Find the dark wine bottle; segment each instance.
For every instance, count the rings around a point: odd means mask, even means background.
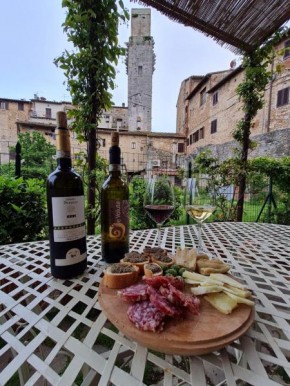
[[[87,265],[87,258],[84,209],[84,192],[82,179],[72,168],[70,145],[70,135],[67,126],[67,120],[65,112],[57,112],[56,144],[57,166],[56,170],[48,176],[47,185],[47,199],[48,209],[49,231],[51,270],[52,275],[56,278],[65,279],[75,277],[83,273]]]
[[[114,132],[111,137],[110,160],[109,170],[110,174],[108,178],[104,183],[101,192],[101,231],[102,253],[102,258],[109,263],[115,263],[120,261],[124,256],[124,254],[129,252],[129,190],[126,182],[122,179],[120,162],[121,152],[119,146],[119,132]]]

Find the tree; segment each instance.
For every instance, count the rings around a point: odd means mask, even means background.
[[[119,11],[115,0],[62,0],[62,6],[67,8],[66,18],[63,27],[68,37],[68,41],[72,42],[75,49],[71,52],[66,50],[61,56],[55,59],[55,64],[64,70],[67,81],[67,85],[72,98],[72,104],[76,107],[68,113],[73,120],[72,128],[78,135],[79,140],[85,140],[87,144],[89,180],[88,184],[88,217],[87,228],[88,234],[94,234],[95,228],[95,191],[96,183],[94,170],[96,169],[96,153],[98,144],[97,137],[97,126],[103,111],[112,108],[112,96],[108,90],[113,89],[116,71],[113,65],[117,65],[119,57],[125,54],[125,49],[118,44],[118,26],[119,20],[124,22],[129,19],[129,13],[125,10],[122,0],[118,1],[121,11]]]
[[[56,152],[55,146],[48,142],[42,134],[33,130],[32,132],[26,132],[18,134],[18,140],[21,146],[21,158],[22,162],[21,169],[21,174],[26,178],[36,178],[45,180],[55,167],[55,163],[52,157]],[[14,146],[10,150],[15,151]]]

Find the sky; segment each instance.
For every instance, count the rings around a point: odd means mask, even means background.
[[[65,10],[61,6],[61,0],[2,0],[0,18],[0,97],[14,99],[24,98],[28,100],[34,98],[34,93],[54,101],[70,100],[70,95],[63,83],[65,79],[63,71],[54,65],[53,59],[58,56],[66,49],[72,49],[61,26],[65,18]],[[160,132],[176,132],[176,104],[181,83],[185,79],[192,75],[204,75],[209,72],[224,70],[230,68],[230,62],[235,58],[239,61],[238,57],[199,32],[172,21],[156,10],[151,9],[151,35],[154,39],[156,59],[155,71],[153,75],[152,130]],[[120,59],[117,69],[116,88],[113,92],[113,101],[118,107],[123,103],[127,104],[127,78],[124,60]],[[119,32],[119,41],[122,46],[129,40],[130,32],[130,21],[127,25],[120,25]],[[131,8],[145,8],[138,4],[125,0],[124,4],[131,14]]]

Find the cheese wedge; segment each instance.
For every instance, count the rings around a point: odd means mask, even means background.
[[[222,274],[216,274],[212,273],[214,274],[210,274],[210,278],[214,280],[220,281],[231,286],[238,288],[245,291],[246,289],[246,287],[242,285],[242,284],[226,275]]]
[[[204,297],[211,305],[219,311],[224,314],[230,314],[233,310],[233,309],[237,307],[237,302],[226,294],[224,293],[211,293],[213,294],[209,294]]]

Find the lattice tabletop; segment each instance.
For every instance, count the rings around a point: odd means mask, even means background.
[[[0,385],[18,384],[33,385],[106,385],[111,384],[129,386],[147,384],[170,385],[234,385],[245,384],[266,386],[290,383],[290,376],[290,227],[274,225],[245,223],[212,223],[204,226],[203,241],[210,251],[232,265],[232,274],[241,279],[252,290],[256,305],[255,324],[245,335],[223,350],[199,357],[182,357],[162,354],[148,350],[125,337],[108,322],[97,301],[99,284],[104,265],[100,258],[100,237],[88,237],[88,247],[89,257],[88,268],[83,276],[72,280],[56,280],[50,276],[48,241],[3,246],[0,249]],[[171,252],[177,247],[197,246],[197,229],[193,226],[163,228],[162,245]],[[142,251],[145,245],[154,246],[158,243],[156,229],[131,232],[131,249]]]

